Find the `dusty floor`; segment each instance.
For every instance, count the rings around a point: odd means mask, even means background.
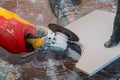
[[[0,48],[0,80],[4,80],[6,77],[6,80],[47,80],[120,80],[120,59],[116,60],[115,62],[108,66],[107,67],[96,74],[94,76],[90,77],[78,71],[76,71],[75,72],[74,67],[77,62],[77,60],[75,60],[70,57],[65,60],[57,60],[49,58],[50,55],[45,55],[47,56],[43,58],[38,54],[37,53],[32,56],[31,56],[26,59],[20,59],[20,55],[13,55],[4,50],[5,49]],[[56,23],[56,19],[54,15],[51,10],[48,0],[0,0],[0,5],[5,8],[9,10],[13,11],[17,13],[23,18],[31,22],[32,24],[37,25],[42,25],[46,26],[50,23]],[[82,16],[83,16],[96,9],[100,9],[109,11],[114,12],[116,11],[115,2],[103,3],[98,3],[93,1],[90,2],[83,2],[78,6]],[[11,79],[8,77],[12,76],[12,78]],[[52,54],[51,52],[50,54]]]

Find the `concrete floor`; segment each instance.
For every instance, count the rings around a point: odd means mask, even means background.
[[[3,60],[0,60],[1,64],[0,65],[0,75],[1,79],[0,80],[5,80],[1,78],[3,77],[7,79],[6,80],[46,80],[119,80],[120,78],[120,63],[119,65],[120,60],[120,59],[119,59],[95,75],[91,77],[88,76],[78,71],[76,71],[75,72],[74,67],[77,62],[77,60],[75,60],[70,57],[65,60],[62,61],[48,58],[43,58],[36,53],[34,55],[22,60],[20,59],[20,55],[13,55],[1,48],[0,49],[0,58]],[[17,13],[23,18],[31,22],[32,24],[37,25],[42,25],[46,26],[50,23],[56,23],[56,19],[54,15],[51,10],[48,0],[1,0],[0,3],[1,6],[7,9]],[[92,2],[93,3],[83,3],[80,5],[79,6],[80,11],[81,9],[82,15],[84,15],[88,13],[97,8],[112,11],[112,9],[114,13],[114,11],[112,7],[113,3],[105,4],[100,3],[100,5]],[[8,78],[13,75],[13,79]],[[20,61],[21,61],[23,63],[20,63]],[[52,54],[51,52],[50,54]],[[48,56],[49,58],[49,55]]]

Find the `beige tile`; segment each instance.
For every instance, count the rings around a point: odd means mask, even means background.
[[[117,46],[113,48],[109,48],[109,49],[104,47],[104,42],[105,42],[109,39],[112,32],[114,18],[115,14],[113,13],[108,12],[104,11],[96,10],[87,15],[74,22],[67,26],[65,27],[71,30],[77,34],[79,36],[80,40],[79,42],[83,45],[84,49],[83,55],[82,55],[80,59],[76,65],[76,69],[77,68],[81,71],[88,75],[92,76],[93,75],[108,65],[114,61],[118,58],[120,57],[120,45]]]

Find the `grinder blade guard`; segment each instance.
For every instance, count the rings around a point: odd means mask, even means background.
[[[62,54],[62,51],[64,55],[65,53],[68,49],[69,48],[70,48],[75,51],[79,54],[81,55],[82,50],[82,46],[78,44],[79,38],[76,34],[66,28],[63,27],[56,24],[50,24],[48,25],[50,29],[51,30],[52,30],[54,34],[54,38],[52,39],[54,39],[54,43],[50,45],[50,50],[55,51],[58,53]]]

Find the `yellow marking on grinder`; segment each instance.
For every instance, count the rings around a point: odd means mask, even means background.
[[[15,13],[7,10],[1,7],[0,8],[0,16],[2,16],[7,19],[9,19],[13,18],[25,24],[27,24],[32,26],[34,25],[25,20],[21,18]]]
[[[42,46],[43,43],[45,39],[44,37],[40,38],[33,38],[27,39],[27,42],[31,44],[32,45],[34,49],[39,48],[41,46]]]

